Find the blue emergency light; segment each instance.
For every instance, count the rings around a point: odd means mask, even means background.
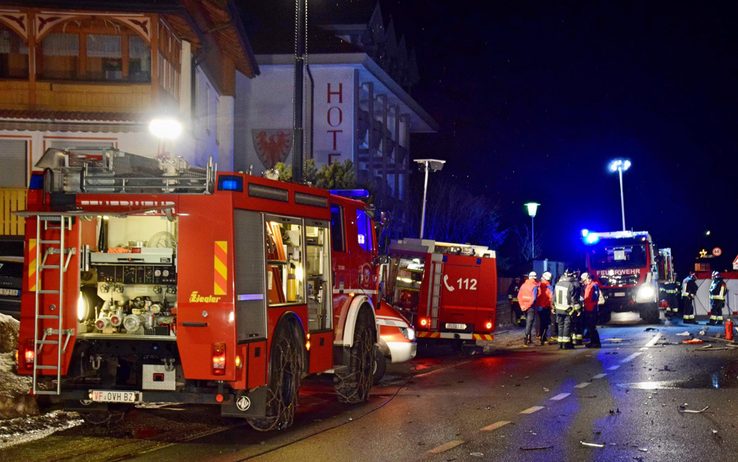
[[[239,176],[227,175],[223,175],[218,178],[218,190],[225,191],[230,191],[243,192],[243,177]]]
[[[365,199],[369,198],[369,191],[366,189],[332,189],[328,191],[331,193],[331,194],[349,198],[360,199]]]
[[[598,235],[598,234],[589,232],[584,236],[583,237],[585,244],[590,245],[596,244],[599,240],[600,239]]]

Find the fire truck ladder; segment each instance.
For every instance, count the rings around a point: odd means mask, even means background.
[[[74,330],[70,329],[63,329],[64,295],[65,275],[72,257],[76,251],[75,247],[65,248],[66,235],[71,230],[72,220],[71,216],[55,214],[44,215],[38,214],[37,218],[36,233],[35,278],[35,287],[34,346],[35,350],[32,374],[32,390],[35,395],[60,395],[61,388],[62,353],[67,347]],[[39,389],[38,384],[38,379],[44,370],[56,371],[56,390]],[[58,289],[45,289],[41,288],[42,274],[58,273]],[[56,361],[52,364],[41,364],[41,355],[46,346],[52,350],[56,347]],[[49,230],[58,230],[58,239],[48,239]],[[46,264],[51,255],[58,255],[58,264]],[[46,307],[41,306],[42,295],[47,295],[44,300]],[[52,298],[52,302],[48,302],[48,298]],[[52,326],[48,328],[47,321]]]

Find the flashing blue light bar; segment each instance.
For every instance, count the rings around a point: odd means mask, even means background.
[[[328,191],[331,193],[331,194],[349,198],[360,199],[365,199],[369,198],[369,191],[366,189],[332,189]]]
[[[43,189],[44,179],[44,175],[41,173],[32,173],[29,184],[29,189],[34,190],[39,190]]]
[[[595,244],[600,240],[599,236],[595,233],[588,233],[585,237],[584,235],[584,240],[585,244],[591,245]]]
[[[581,231],[581,235],[583,238],[588,236],[589,234],[589,230],[587,229],[582,229]]]
[[[224,191],[228,191],[243,192],[243,177],[239,176],[223,175],[218,178],[218,190]]]

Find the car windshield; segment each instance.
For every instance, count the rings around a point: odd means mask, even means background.
[[[647,261],[646,254],[646,244],[642,242],[635,243],[619,242],[607,242],[601,241],[598,245],[590,250],[589,259],[591,268],[597,270],[613,269],[632,268],[637,268],[645,266]]]

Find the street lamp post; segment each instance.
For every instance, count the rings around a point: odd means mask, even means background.
[[[296,0],[295,5],[295,51],[294,62],[293,127],[293,154],[292,165],[293,181],[297,183],[301,183],[303,179],[303,140],[304,136],[303,121],[303,98],[304,74],[306,47],[307,21],[306,10],[307,0]]]
[[[440,171],[445,163],[445,160],[429,159],[415,159],[414,162],[420,164],[425,173],[424,182],[423,197],[420,230],[419,236],[422,240],[424,233],[425,214],[426,206],[427,192],[429,173],[430,170],[434,171]]]
[[[625,219],[624,204],[623,181],[623,172],[628,170],[630,168],[631,164],[630,160],[625,159],[613,159],[609,164],[609,169],[611,173],[618,172],[620,189],[621,208],[622,224],[622,230],[625,231],[626,229]]]
[[[531,261],[533,261],[535,254],[534,249],[535,251],[534,242],[534,219],[537,213],[537,209],[541,204],[534,202],[529,202],[524,204],[531,219]]]

